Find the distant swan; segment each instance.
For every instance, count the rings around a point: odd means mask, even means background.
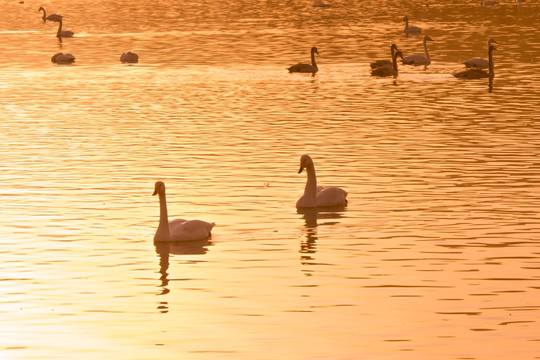
[[[407,16],[404,16],[405,25],[404,30],[403,32],[406,34],[417,34],[421,33],[422,29],[416,26],[410,25],[409,26],[409,21]]]
[[[318,1],[313,4],[313,7],[323,7],[321,8],[331,7],[331,5],[329,4],[327,4],[322,1]]]
[[[477,58],[473,58],[463,61],[463,64],[468,68],[474,68],[483,69],[488,68],[489,64],[488,60],[482,58],[476,57]],[[489,46],[493,43],[497,43],[494,39],[490,38],[489,40],[488,38],[487,45],[487,46],[489,50]]]
[[[406,65],[421,66],[422,66],[426,67],[431,64],[431,62],[428,51],[426,42],[429,41],[434,41],[427,35],[425,35],[423,39],[424,55],[417,54],[409,55],[405,57],[402,59],[402,63]]]
[[[297,201],[296,206],[298,208],[329,207],[334,206],[345,206],[347,203],[347,192],[340,188],[336,187],[325,187],[317,186],[316,176],[313,161],[309,155],[302,155],[300,162],[300,169],[297,173],[301,173],[306,168],[307,174],[307,180],[303,196]]]
[[[492,45],[490,45],[488,51],[488,61],[489,63],[488,68],[489,68],[488,72],[477,68],[470,68],[466,70],[454,74],[455,77],[465,79],[467,79],[492,78],[494,77],[494,67],[493,56],[492,52],[497,49]]]
[[[56,21],[62,17],[61,15],[56,14],[52,14],[48,16],[47,17],[46,12],[44,8],[42,7],[40,7],[38,11],[39,12],[43,11],[43,15],[42,17],[44,24],[47,20],[52,21]]]
[[[493,6],[498,4],[498,1],[496,0],[481,0],[481,2],[480,4],[482,7]]]
[[[60,65],[65,65],[73,63],[75,61],[75,57],[72,54],[68,53],[64,54],[62,53],[58,53],[54,55],[53,55],[51,59],[51,62],[56,63]]]
[[[169,222],[168,217],[166,198],[165,185],[162,181],[156,181],[153,195],[159,195],[160,207],[160,217],[159,224],[154,237],[154,241],[184,241],[203,240],[209,238],[211,235],[211,231],[215,224],[199,220],[192,220],[176,219]]]
[[[390,60],[386,59],[381,60],[377,60],[371,63],[370,66],[373,69],[383,66],[392,67],[392,61],[395,51],[397,51],[397,46],[396,44],[392,44],[391,47],[391,56]]]
[[[137,54],[133,53],[128,51],[127,53],[123,53],[120,58],[120,61],[123,63],[138,63],[139,58]]]
[[[60,23],[59,24],[58,30],[56,35],[58,38],[60,42],[62,42],[62,38],[69,38],[73,37],[74,33],[74,32],[67,30],[62,30],[63,21],[61,15],[60,18],[59,18],[53,21]]]
[[[288,71],[291,73],[297,72],[302,73],[311,73],[314,75],[318,72],[318,68],[315,59],[315,53],[319,55],[319,53],[316,47],[312,47],[311,50],[311,64],[298,63],[288,68]]]
[[[377,68],[372,69],[371,74],[371,75],[376,76],[384,77],[389,76],[394,76],[394,77],[398,76],[397,57],[399,57],[403,58],[402,53],[402,52],[398,50],[394,54],[392,60],[392,66],[390,67],[386,66],[382,66]]]

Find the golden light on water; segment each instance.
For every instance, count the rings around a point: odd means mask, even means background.
[[[27,0],[23,3],[3,1],[0,25],[3,47],[0,57],[0,189],[1,271],[1,359],[250,359],[533,359],[538,357],[539,184],[538,67],[540,5],[503,1],[492,7],[480,7],[477,1],[406,3],[328,1],[329,7],[315,6],[312,1],[281,3],[246,1],[204,2],[64,2],[40,4]],[[158,179],[166,184],[169,217],[216,222],[211,239],[189,243],[152,243],[159,219],[159,199],[151,194]],[[349,205],[340,209],[297,210],[294,205],[305,189],[306,173],[297,173],[301,154],[312,156],[319,184],[345,188]],[[372,77],[369,63],[377,59],[389,59],[392,42],[406,55],[423,52],[422,35],[430,35],[428,68],[399,65],[398,77]],[[497,39],[493,79],[456,80],[464,59],[487,56],[487,38]],[[57,22],[43,22],[38,7],[63,16],[63,27],[75,32],[74,38],[56,39]],[[318,48],[317,74],[289,74],[287,68],[299,62],[309,64],[311,47]],[[77,58],[72,65],[51,64],[51,57],[58,52],[73,54]],[[405,14],[423,33],[406,36],[403,32]],[[131,50],[140,56],[137,64],[121,64],[120,55]]]

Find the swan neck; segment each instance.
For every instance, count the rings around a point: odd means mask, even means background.
[[[491,77],[494,77],[494,70],[493,53],[493,48],[490,47],[488,54],[489,73],[490,78]]]
[[[57,33],[57,37],[60,39],[61,39],[62,25],[62,21],[61,19],[57,22],[59,22],[59,25]]]
[[[168,219],[168,212],[167,207],[166,196],[164,192],[159,194],[160,210],[160,218],[158,228],[156,232],[156,237],[159,233],[159,239],[167,241],[170,236],[169,230]]]
[[[314,200],[316,198],[317,188],[317,182],[315,170],[314,165],[310,165],[306,167],[307,177],[307,181],[305,187],[304,196],[307,197],[311,198]]]
[[[398,55],[399,54],[395,53],[392,58],[392,69],[393,67],[394,76],[396,76],[398,75],[398,71],[397,58]]]
[[[316,63],[315,56],[315,52],[313,49],[311,52],[311,62],[313,67],[317,69],[318,68]]]
[[[423,41],[424,51],[425,56],[429,61],[430,59],[427,47],[427,40],[425,37]]]

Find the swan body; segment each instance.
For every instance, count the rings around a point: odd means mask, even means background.
[[[153,195],[159,195],[160,209],[160,218],[158,227],[154,236],[154,241],[163,241],[167,242],[186,241],[203,240],[211,237],[211,231],[215,224],[216,223],[210,223],[200,220],[192,220],[176,219],[169,222],[168,217],[165,188],[165,184],[161,181],[156,181]]]
[[[396,44],[392,44],[391,47],[391,56],[390,60],[386,59],[381,60],[377,60],[371,63],[370,66],[373,70],[374,69],[378,67],[384,66],[388,67],[392,67],[392,61],[394,53],[397,51],[397,46]]]
[[[318,68],[315,59],[315,54],[319,54],[318,50],[316,47],[312,47],[311,50],[311,64],[298,63],[288,68],[288,71],[291,73],[297,72],[302,73],[311,73],[314,75],[318,72]]]
[[[313,4],[313,7],[320,7],[324,8],[331,7],[331,5],[329,4],[327,4],[322,1],[318,1]]]
[[[404,31],[403,32],[408,35],[409,34],[420,34],[422,30],[418,27],[417,26],[409,25],[409,21],[407,15],[406,17],[405,15],[403,20],[405,23]]]
[[[402,59],[402,63],[405,65],[422,66],[426,67],[431,64],[431,60],[428,51],[426,42],[429,41],[434,41],[427,35],[425,35],[423,39],[424,55],[416,54],[409,55],[405,57]]]
[[[300,169],[297,173],[301,173],[305,168],[307,173],[307,180],[303,196],[297,201],[296,206],[298,208],[331,207],[334,206],[345,206],[347,203],[347,192],[341,188],[335,187],[327,187],[317,186],[316,174],[313,162],[309,155],[302,155],[300,162]]]
[[[398,50],[394,54],[392,60],[392,66],[390,67],[386,66],[382,66],[371,70],[371,75],[376,76],[385,77],[390,76],[394,76],[394,77],[398,76],[397,57],[399,57],[403,58],[402,53],[402,52]]]
[[[43,11],[43,15],[42,17],[44,24],[47,20],[50,21],[57,21],[57,20],[62,18],[62,16],[57,14],[52,14],[48,16],[47,17],[46,12],[44,8],[42,7],[40,7],[38,11],[39,12]]]
[[[74,32],[68,30],[64,30],[62,29],[63,23],[62,16],[59,16],[61,17],[53,21],[60,23],[59,24],[58,30],[56,35],[61,43],[62,39],[63,38],[69,38],[73,37],[74,33]]]
[[[123,63],[138,63],[139,58],[137,54],[133,53],[128,51],[127,53],[123,53],[120,58],[120,61]]]
[[[480,3],[482,7],[493,6],[494,6],[498,4],[498,1],[496,0],[481,0],[481,3]]]
[[[488,51],[488,61],[489,63],[488,68],[488,72],[477,68],[470,68],[466,70],[454,74],[455,77],[465,79],[473,79],[488,78],[493,78],[494,76],[493,50],[497,49],[492,45],[490,45]]]
[[[484,59],[479,57],[476,57],[463,61],[463,63],[466,67],[467,68],[474,68],[483,69],[488,68],[489,64],[489,60]],[[489,46],[493,43],[497,43],[494,39],[490,38],[489,40],[488,38],[487,45],[487,46],[489,50]]]
[[[53,55],[51,59],[51,62],[56,63],[60,65],[65,65],[73,63],[75,61],[75,57],[72,54],[68,53],[64,54],[62,53],[58,53],[54,55]]]

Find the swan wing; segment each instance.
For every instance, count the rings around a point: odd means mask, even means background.
[[[477,58],[473,58],[463,61],[463,64],[468,68],[478,68],[480,69],[489,67],[489,61],[485,59],[476,57]]]
[[[216,223],[210,223],[200,220],[189,220],[177,219],[169,222],[169,228],[171,241],[184,241],[201,240],[209,238],[211,235],[211,231],[215,224]]]
[[[392,61],[388,60],[389,59],[385,59],[383,60],[377,60],[371,63],[370,62],[370,67],[373,69],[380,67],[392,67]]]
[[[317,207],[343,206],[345,206],[348,202],[346,198],[348,194],[346,191],[338,187],[326,187],[317,193]]]
[[[406,65],[412,65],[416,66],[425,65],[429,65],[430,61],[424,56],[419,54],[412,54],[414,55],[409,55],[405,57],[402,59],[402,63]]]
[[[310,64],[298,63],[288,68],[288,70],[291,74],[293,72],[308,73],[312,73],[317,72],[317,69]]]

